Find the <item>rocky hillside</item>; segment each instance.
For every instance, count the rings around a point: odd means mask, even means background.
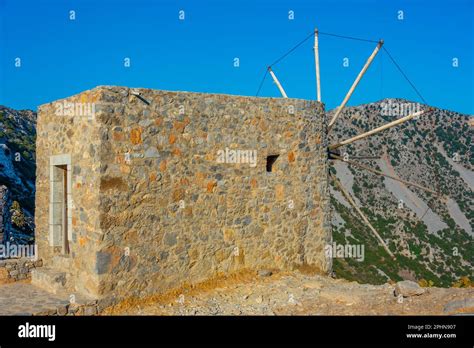
[[[472,278],[474,266],[474,210],[473,135],[472,120],[470,116],[436,108],[434,112],[355,143],[339,148],[339,153],[347,159],[421,185],[441,193],[441,197],[387,178],[382,177],[340,161],[332,161],[331,170],[355,199],[396,256],[396,260],[392,260],[336,187],[332,185],[331,190],[333,210],[333,238],[337,244],[365,245],[365,256],[363,262],[352,258],[335,258],[334,268],[335,276],[364,283],[381,284],[389,280],[410,279],[432,286],[462,285],[461,277]],[[331,134],[331,143],[344,140],[404,116],[419,107],[423,110],[426,106],[399,99],[386,99],[375,103],[347,108],[338,120]]]
[[[36,168],[35,161],[36,117],[36,113],[30,110],[14,110],[0,105],[0,211],[1,215],[0,222],[0,238],[14,242],[27,243],[32,241],[34,227],[33,223],[35,188],[35,172]]]

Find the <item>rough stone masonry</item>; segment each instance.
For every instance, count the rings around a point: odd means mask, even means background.
[[[314,101],[274,98],[262,98],[100,86],[75,96],[43,105],[39,109],[37,128],[36,239],[44,266],[34,272],[64,272],[61,283],[65,288],[99,298],[143,296],[245,269],[290,269],[302,267],[321,273],[330,271],[331,261],[325,256],[324,247],[331,239],[329,207],[326,121],[323,105]]]

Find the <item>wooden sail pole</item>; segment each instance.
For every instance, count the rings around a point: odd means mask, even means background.
[[[384,248],[388,254],[393,258],[391,259],[395,259],[395,257],[379,234],[372,225],[369,221],[368,219],[362,211],[358,208],[356,204],[352,198],[340,182],[334,175],[330,174],[331,178],[332,178],[336,185],[342,192],[349,202],[354,208],[356,210],[363,220],[374,234],[380,243]]]
[[[383,44],[383,40],[380,40],[372,53],[369,57],[362,69],[356,78],[341,104],[337,109],[333,117],[328,125],[328,131],[330,131],[332,127],[350,98],[361,79],[369,67],[375,57],[379,51]]]
[[[268,67],[268,70],[275,83],[280,91],[281,95],[282,93],[283,98],[288,98],[288,97],[285,91],[277,78],[271,68],[272,67]]]
[[[389,123],[367,132],[363,133],[352,138],[348,139],[336,144],[328,146],[331,151],[332,150],[351,143],[362,139],[377,133],[405,122],[410,120],[414,118],[425,114],[432,111],[434,109],[430,108],[425,110],[424,110],[411,114]]]
[[[332,157],[336,159],[358,167],[366,170],[375,174],[384,176],[389,178],[400,182],[403,183],[408,186],[412,186],[431,193],[441,197],[443,196],[440,193],[422,186],[418,184],[404,180],[399,178],[382,172],[369,167],[357,162],[349,160],[346,160],[339,156],[332,153]]]
[[[318,31],[318,30],[319,29],[315,28],[314,35],[314,53],[315,57],[316,77],[317,102],[321,102],[321,96],[320,75],[319,54]]]

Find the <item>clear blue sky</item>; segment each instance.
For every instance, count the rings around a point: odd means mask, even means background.
[[[473,69],[473,0],[278,0],[268,1],[246,0],[233,1],[112,0],[0,0],[0,104],[19,109],[30,108],[101,85],[116,85],[162,89],[247,95],[255,95],[266,66],[308,35],[316,24],[321,31],[376,40],[383,37],[386,46],[418,88],[429,104],[465,113],[474,114]],[[323,102],[330,108],[339,105],[375,44],[322,36],[320,40]],[[415,93],[382,52],[375,60],[350,101],[349,105],[371,102],[387,97],[397,97],[420,101]],[[290,97],[315,99],[314,62],[311,39],[273,68]],[[280,96],[276,87],[268,77],[259,95],[266,96]],[[351,60],[348,69],[341,66],[344,56]],[[126,57],[131,58],[131,68],[125,68],[123,62]],[[69,20],[69,10],[76,11],[76,20]],[[180,9],[185,11],[185,21],[178,19]],[[404,11],[404,20],[397,20],[398,10]],[[21,58],[21,68],[14,67],[16,57]],[[235,57],[240,58],[240,68],[233,67]],[[459,68],[452,67],[452,60],[459,58]],[[294,20],[287,19],[289,10],[294,11]]]

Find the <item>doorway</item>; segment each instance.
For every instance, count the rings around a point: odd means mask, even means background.
[[[71,208],[71,203],[72,197],[70,192],[72,187],[71,182],[71,172],[70,157],[66,155],[61,155],[57,156],[52,156],[50,166],[50,187],[51,191],[50,198],[50,245],[55,247],[56,251],[67,256],[70,254],[71,229],[72,225]]]
[[[60,165],[56,166],[60,172],[61,181],[60,185],[62,185],[61,210],[60,214],[61,218],[61,239],[62,243],[61,248],[61,252],[64,256],[69,254],[68,226],[67,220],[68,214],[67,200],[68,196],[67,169],[67,165]]]

